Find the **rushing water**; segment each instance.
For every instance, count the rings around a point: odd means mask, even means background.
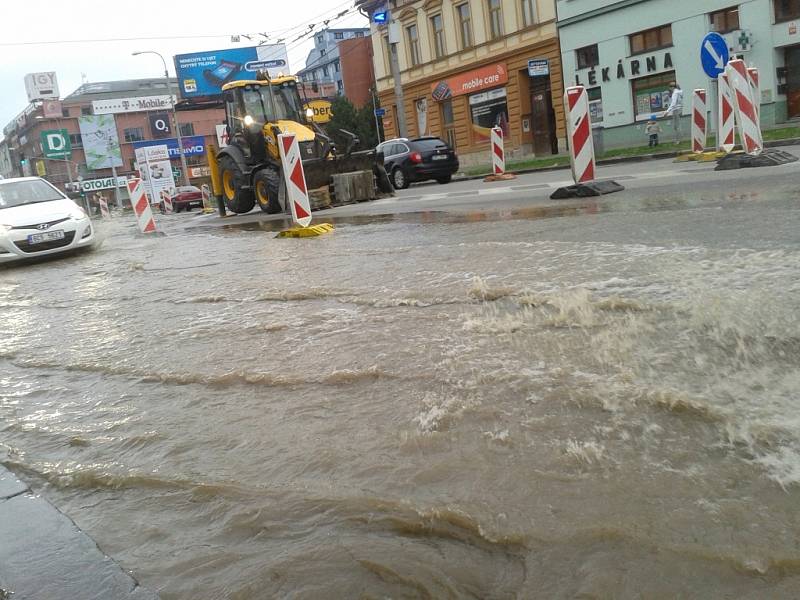
[[[106,242],[96,253],[0,271],[0,460],[52,500],[143,583],[166,598],[784,598],[800,596],[800,256],[796,199],[713,198],[704,204],[653,197],[633,211],[615,211],[612,203],[584,207],[571,217],[531,220],[525,213],[498,218],[416,216],[340,224],[335,234],[314,240],[276,240],[262,231],[204,229],[149,239],[134,237],[128,223],[105,225]]]

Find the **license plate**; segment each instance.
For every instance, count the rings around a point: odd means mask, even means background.
[[[37,234],[33,234],[28,236],[28,240],[29,244],[38,244],[53,241],[64,239],[65,236],[64,231],[59,230]]]
[[[433,160],[447,160],[448,156],[446,155],[435,155],[431,158],[433,158]]]

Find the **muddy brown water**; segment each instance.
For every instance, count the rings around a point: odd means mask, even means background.
[[[106,242],[95,253],[0,271],[0,460],[52,500],[145,585],[167,598],[791,598],[800,596],[800,259],[796,199],[730,198],[683,202],[658,196],[641,203],[636,211],[616,211],[614,201],[553,213],[489,213],[489,218],[420,215],[341,222],[335,234],[314,240],[276,240],[257,227],[172,232],[160,239],[137,239],[126,222],[103,226]]]

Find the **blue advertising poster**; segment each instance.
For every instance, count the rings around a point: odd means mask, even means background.
[[[185,99],[219,95],[223,86],[231,81],[254,80],[259,70],[267,70],[272,78],[281,73],[289,75],[289,66],[287,50],[285,44],[276,44],[254,47],[236,48],[179,55],[174,57],[177,76],[179,81],[180,95]]]
[[[180,158],[178,143],[177,138],[168,138],[159,140],[136,142],[133,144],[134,150],[142,148],[163,145],[168,146],[169,155],[171,159],[176,159]],[[192,156],[200,156],[204,155],[206,151],[204,136],[190,136],[182,138],[184,153],[187,157]]]

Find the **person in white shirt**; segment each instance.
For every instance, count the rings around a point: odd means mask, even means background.
[[[675,144],[679,144],[681,141],[681,137],[680,126],[683,109],[683,92],[679,85],[675,82],[670,82],[671,99],[668,109],[665,111],[664,116],[672,116],[673,120],[673,126],[675,138]]]

